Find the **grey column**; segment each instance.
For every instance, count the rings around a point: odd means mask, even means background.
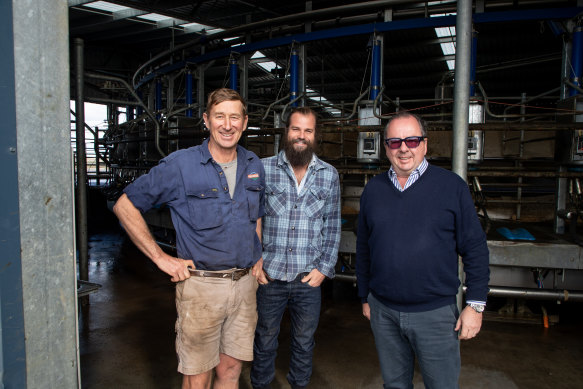
[[[453,141],[452,170],[466,181],[467,175],[468,122],[469,107],[471,47],[472,37],[472,4],[471,0],[459,0],[457,7],[456,31],[455,83],[454,88],[453,127]]]
[[[70,135],[68,8],[66,1],[43,0],[33,1],[13,0],[14,61],[16,133],[18,169],[18,185],[20,237],[21,248],[19,261],[22,267],[22,286],[26,359],[26,388],[79,388],[78,354],[75,246],[71,144]]]
[[[469,111],[471,47],[472,39],[472,0],[459,0],[457,4],[456,31],[455,83],[454,88],[453,131],[452,170],[466,181],[467,175],[467,165],[468,131],[469,127],[468,123]],[[460,283],[460,288],[457,295],[457,302],[458,308],[461,313],[463,292],[461,288],[463,283]],[[458,273],[461,281],[463,272],[463,267],[460,260]]]

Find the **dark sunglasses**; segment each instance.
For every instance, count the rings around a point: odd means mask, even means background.
[[[402,139],[403,138],[389,138],[384,140],[385,144],[391,149],[399,149],[404,141],[406,146],[409,148],[417,148],[420,144],[426,137],[420,136],[413,136]]]

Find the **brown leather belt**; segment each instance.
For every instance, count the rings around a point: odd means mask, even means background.
[[[233,281],[237,281],[244,276],[248,274],[251,268],[244,269],[239,269],[224,271],[211,271],[203,270],[189,269],[191,275],[201,277],[208,277],[217,278],[230,279]]]

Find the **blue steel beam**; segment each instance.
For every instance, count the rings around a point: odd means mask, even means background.
[[[0,63],[0,85],[3,91],[0,95],[0,112],[2,119],[0,130],[0,166],[0,181],[4,187],[0,192],[0,237],[0,253],[0,323],[0,388],[26,388],[26,358],[21,256],[21,246],[17,158],[15,84],[13,18],[12,1],[2,1],[0,5],[0,50],[3,54]]]
[[[473,14],[472,19],[475,24],[489,23],[522,21],[535,20],[544,20],[569,19],[573,18],[583,11],[583,7],[567,7],[565,8],[559,8],[537,9],[530,10],[510,11],[489,12]]]
[[[372,57],[371,80],[371,86],[370,99],[375,100],[379,93],[380,89],[381,59],[381,49],[380,42],[375,35],[372,50]]]
[[[578,26],[573,30],[571,63],[572,65],[571,69],[570,80],[574,85],[581,86],[581,79],[583,64],[583,27]],[[570,88],[569,93],[570,96],[576,96],[579,92],[574,88]]]
[[[231,48],[222,49],[190,58],[162,67],[143,77],[137,85],[137,88],[158,76],[172,72],[183,68],[188,64],[204,63],[215,59],[227,57],[233,52],[242,54],[275,47],[289,45],[295,42],[301,43],[319,40],[332,39],[349,36],[378,33],[393,31],[423,28],[431,28],[451,26],[456,25],[456,16],[448,16],[412,19],[352,26],[292,35],[252,43]],[[481,13],[472,15],[473,24],[534,20],[571,19],[583,11],[583,7],[571,7],[567,8],[556,8],[532,10]],[[212,40],[212,35],[206,39]]]

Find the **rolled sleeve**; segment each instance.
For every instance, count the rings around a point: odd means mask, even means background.
[[[158,165],[154,167],[146,174],[139,177],[131,184],[124,189],[124,192],[128,197],[135,207],[144,213],[157,205],[170,202],[174,200],[178,197],[179,184],[180,180],[180,173],[174,162],[163,159]]]

